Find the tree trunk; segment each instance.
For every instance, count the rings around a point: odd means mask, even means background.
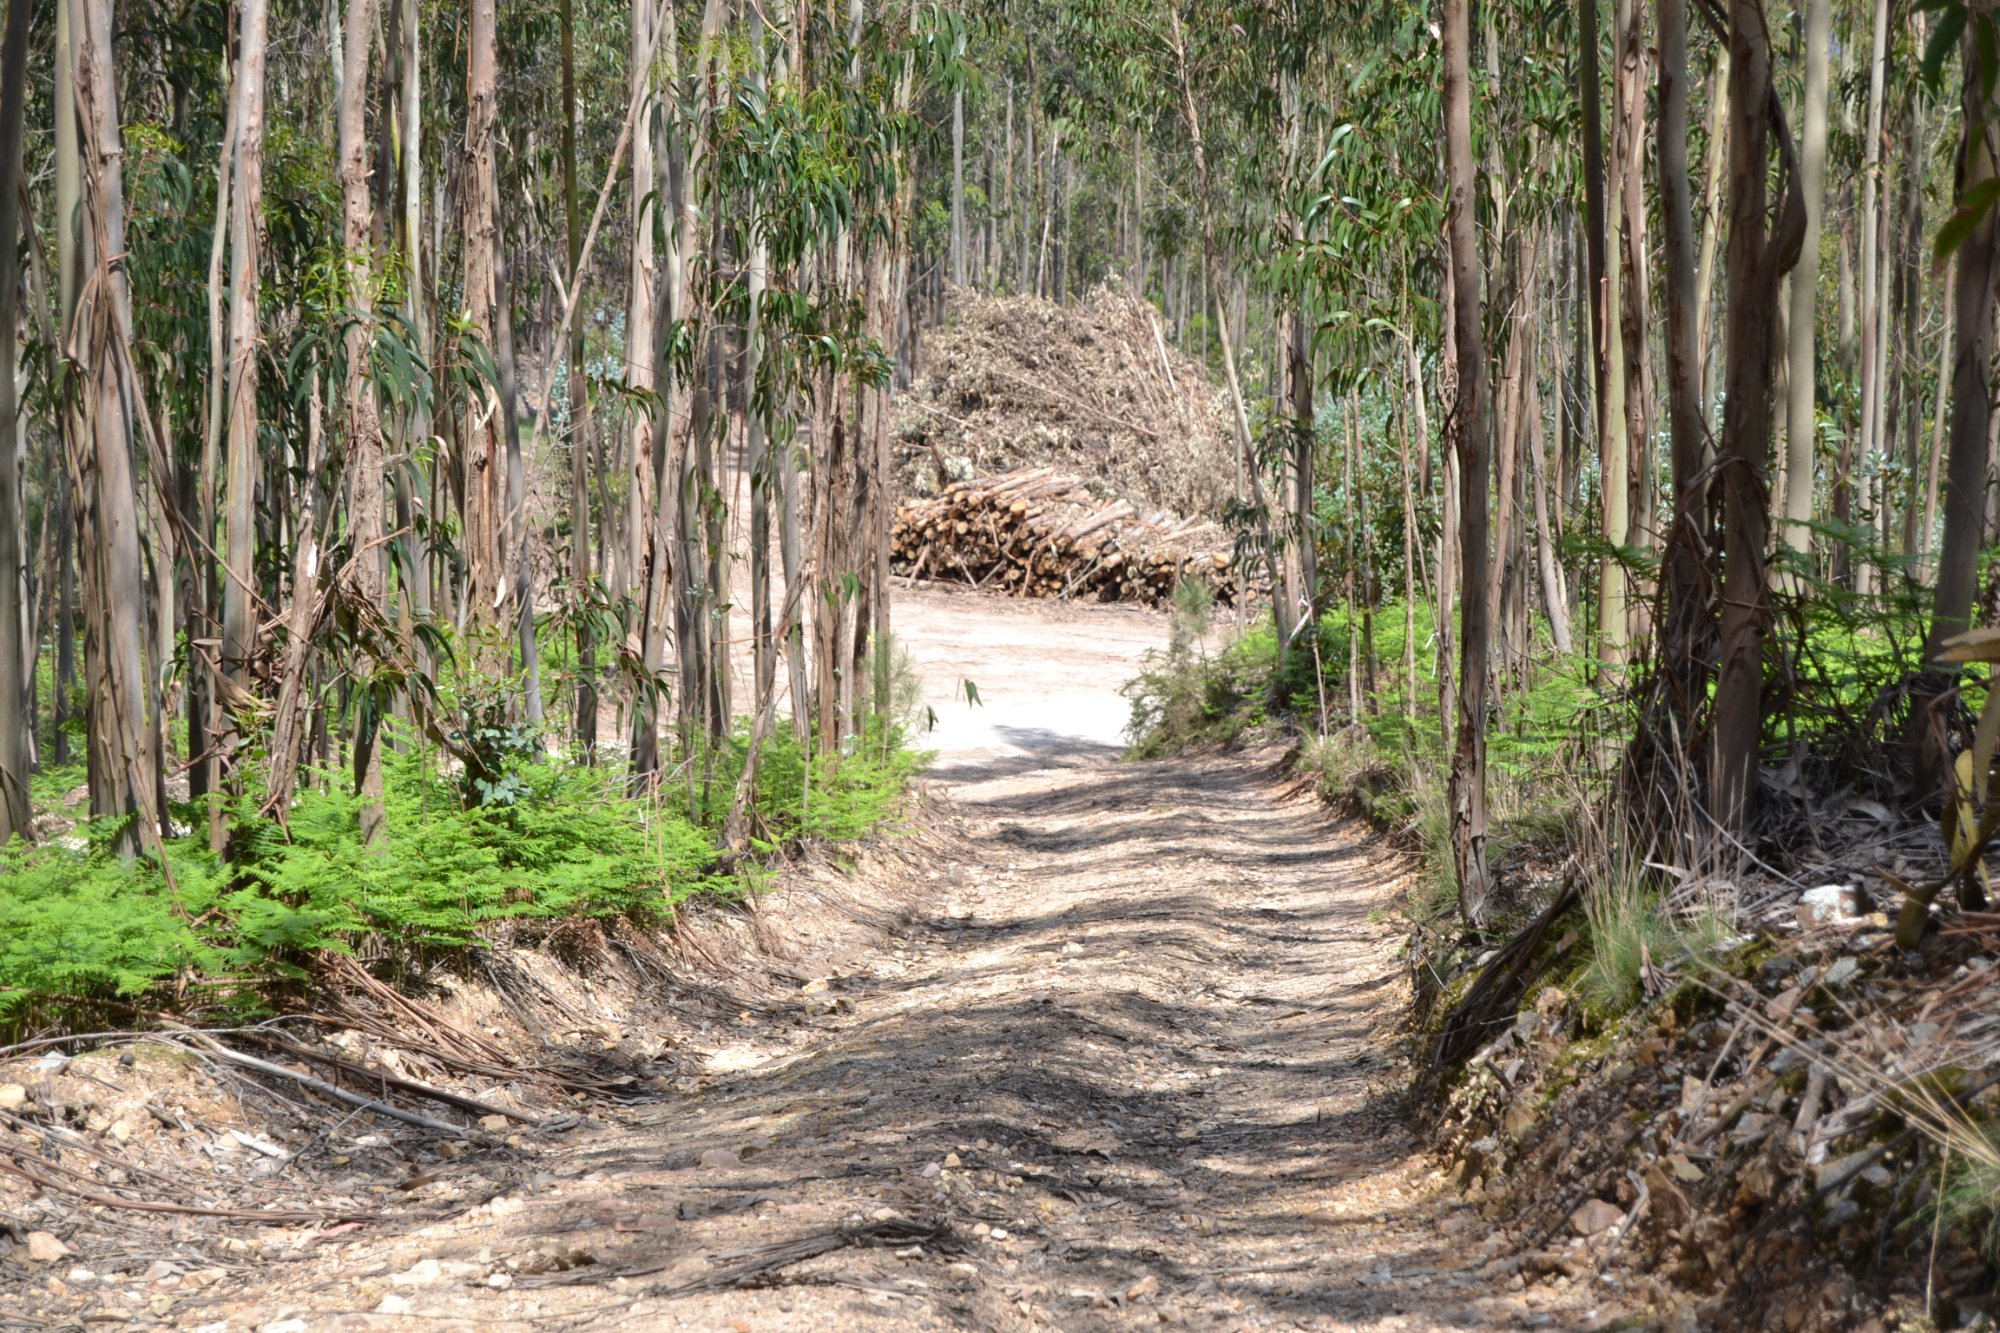
[[[1800,262],[1792,274],[1787,353],[1787,446],[1783,544],[1802,560],[1809,551],[1817,436],[1815,365],[1816,305],[1827,136],[1828,63],[1831,34],[1831,0],[1807,0],[1801,169],[1806,215]]]
[[[1700,621],[1705,610],[1701,556],[1708,543],[1710,521],[1707,488],[1702,482],[1705,427],[1701,395],[1701,355],[1697,339],[1697,268],[1686,144],[1689,98],[1686,0],[1661,0],[1659,7],[1660,45],[1658,150],[1659,194],[1665,237],[1665,300],[1667,319],[1668,391],[1673,516],[1665,558],[1667,620],[1660,649],[1661,667],[1673,683],[1671,705],[1678,715],[1705,691],[1706,659],[1700,647]]]
[[[492,349],[496,340],[495,316],[499,236],[497,232],[498,191],[494,128],[497,111],[497,0],[471,0],[467,43],[465,176],[463,186],[463,302],[470,333]],[[460,542],[467,567],[468,627],[491,627],[504,597],[504,462],[499,444],[500,405],[489,387],[478,391],[480,402],[463,425],[461,447],[463,521]],[[490,675],[501,676],[505,654],[489,642],[479,656]]]
[[[1944,640],[1969,628],[1980,551],[1985,543],[1985,495],[1990,409],[1989,380],[1995,308],[1996,247],[2000,247],[2000,209],[1988,208],[1957,249],[1954,306],[1955,334],[1943,532],[1925,658],[1935,657]],[[1993,76],[1980,49],[1979,31],[1994,18],[1992,0],[1974,0],[1962,43],[1962,136],[1957,167],[1957,197],[1963,199],[2000,175],[1992,143],[1991,108],[1985,81]]]
[[[1729,53],[1725,46],[1718,49],[1711,79],[1701,238],[1694,299],[1696,317],[1697,395],[1704,425],[1709,424],[1712,405],[1710,362],[1712,346],[1713,292],[1720,235],[1724,229],[1721,208],[1721,186],[1730,122],[1728,117]]]
[[[130,295],[127,276],[121,139],[113,47],[114,18],[110,0],[71,0],[71,32],[76,37],[74,87],[81,128],[81,236],[76,304],[66,340],[77,366],[81,410],[70,452],[81,558],[90,792],[93,817],[125,820],[114,841],[120,856],[131,857],[143,846],[157,847],[161,838],[157,733],[143,661],[146,596],[132,443],[134,429]]]
[[[258,615],[255,558],[258,467],[259,241],[262,231],[261,177],[268,12],[266,0],[244,0],[240,7],[235,99],[236,149],[230,196],[230,299],[224,513],[224,557],[221,673],[232,697],[222,715],[219,741],[225,776],[230,776],[245,740],[229,714],[249,696]],[[211,843],[220,851],[223,834],[218,806],[211,827]]]
[[[1218,254],[1210,176],[1181,23],[1177,9],[1168,10],[1182,107],[1196,169],[1202,248],[1222,357],[1239,459],[1250,490],[1250,499],[1257,515],[1266,571],[1274,590],[1283,587],[1277,544],[1271,530],[1270,513],[1248,420],[1246,404],[1238,374],[1226,290]],[[1276,598],[1274,616],[1281,646],[1289,646],[1292,627],[1291,610]]]
[[[1444,96],[1448,258],[1453,280],[1451,317],[1454,331],[1458,382],[1454,402],[1453,443],[1459,463],[1461,492],[1460,539],[1464,568],[1457,725],[1449,795],[1460,912],[1470,926],[1482,926],[1490,913],[1493,887],[1486,862],[1486,720],[1491,635],[1488,578],[1488,547],[1490,446],[1486,408],[1487,393],[1474,210],[1475,164],[1472,144],[1468,0],[1444,0]]]
[[[624,340],[624,385],[636,398],[653,389],[653,338],[655,267],[653,241],[659,200],[648,200],[656,185],[653,146],[652,62],[645,53],[654,51],[654,0],[632,0],[628,89],[639,105],[633,137],[629,191],[630,266],[627,317]],[[612,560],[609,593],[615,603],[643,584],[654,442],[652,414],[635,411],[624,437],[622,458],[627,489],[622,559]]]
[[[590,613],[591,445],[582,324],[572,316],[566,358],[570,413],[571,498],[570,503],[570,570],[577,613],[575,630],[578,656],[575,710],[575,738],[578,757],[586,764],[594,764],[598,725],[594,616]],[[577,116],[574,68],[574,24],[572,0],[560,0],[562,107],[561,155],[569,280],[581,287],[585,276],[580,267],[583,239],[578,205],[575,132]],[[570,292],[566,304],[574,306],[579,293]]]
[[[1855,459],[1866,472],[1880,444],[1884,387],[1878,350],[1883,331],[1882,285],[1879,274],[1882,248],[1880,232],[1883,116],[1889,31],[1889,0],[1875,0],[1866,134],[1864,140],[1863,202],[1860,223],[1860,300],[1861,419]],[[1865,590],[1872,581],[1873,563],[1865,556],[1855,572],[1857,590]]]
[[[1626,422],[1622,338],[1613,336],[1612,325],[1620,309],[1618,267],[1608,260],[1609,237],[1601,114],[1601,86],[1597,5],[1580,4],[1582,56],[1581,60],[1586,228],[1600,469],[1601,536],[1608,545],[1621,548],[1626,540],[1627,501],[1626,450],[1622,436]],[[1624,563],[1613,554],[1600,560],[1598,639],[1599,654],[1606,667],[1615,671],[1625,661],[1627,621]]]
[[[346,0],[345,43],[337,121],[339,168],[343,202],[343,256],[346,262],[350,309],[357,315],[346,329],[346,401],[350,526],[356,598],[386,614],[386,552],[382,549],[385,463],[379,415],[369,365],[372,339],[371,207],[365,121],[373,0]],[[378,739],[378,702],[370,686],[374,663],[364,649],[355,665],[355,679],[362,688],[355,699],[353,757],[363,845],[378,845],[385,831],[382,764]],[[293,597],[310,599],[312,588],[294,585]],[[311,543],[315,535],[303,525],[296,540]]]
[[[16,836],[28,841],[34,837],[29,786],[33,719],[29,704],[30,639],[27,635],[25,521],[22,460],[17,456],[20,420],[16,374],[19,309],[18,246],[31,0],[7,0],[4,31],[0,36],[0,847]]]
[[[1724,831],[1746,841],[1755,809],[1762,716],[1763,646],[1770,611],[1764,562],[1767,531],[1762,469],[1770,444],[1774,314],[1780,275],[1795,260],[1804,225],[1803,205],[1786,141],[1780,144],[1788,190],[1775,229],[1767,221],[1770,122],[1778,116],[1771,75],[1769,37],[1761,0],[1730,0],[1731,83],[1730,214],[1727,261],[1729,279],[1724,423],[1719,449],[1724,531],[1720,662],[1714,698],[1714,748],[1709,811]]]
[[[1626,542],[1640,552],[1655,546],[1652,478],[1653,398],[1648,341],[1651,324],[1648,294],[1649,267],[1645,254],[1647,211],[1643,194],[1643,170],[1646,99],[1644,93],[1645,41],[1641,0],[1620,0],[1623,17],[1620,27],[1621,49],[1618,61],[1618,102],[1614,150],[1622,213],[1619,286],[1622,302],[1617,312],[1622,336],[1621,366],[1624,372],[1625,437],[1623,470],[1627,487],[1625,515]],[[1628,600],[1628,627],[1643,628],[1649,605],[1644,576],[1638,575],[1640,586]]]
[[[953,88],[951,133],[952,167],[950,209],[950,262],[952,282],[961,288],[965,283],[964,199],[964,93],[962,84]]]

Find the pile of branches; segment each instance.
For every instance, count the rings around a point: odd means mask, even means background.
[[[1140,512],[1127,500],[1098,500],[1079,479],[1042,466],[954,484],[937,497],[907,501],[898,508],[891,546],[893,568],[912,577],[956,581],[1017,596],[1163,604],[1183,580],[1205,580],[1218,603],[1233,604],[1241,592],[1224,534],[1211,523]]]
[[[1238,478],[1227,396],[1212,382],[1206,367],[1167,342],[1154,307],[1122,285],[1106,285],[1068,306],[1032,297],[987,297],[966,288],[951,291],[949,321],[925,337],[916,384],[898,399],[898,479],[904,494],[935,496],[952,483],[1026,467],[1046,466],[1102,480],[1111,491],[1140,505],[1192,516],[1221,517]]]

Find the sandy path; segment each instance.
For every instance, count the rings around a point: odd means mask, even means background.
[[[533,1329],[560,1327],[729,1330],[1123,1328],[1457,1329],[1575,1323],[1518,1284],[1503,1244],[1434,1177],[1400,1122],[1395,1032],[1405,1004],[1391,906],[1401,871],[1384,848],[1286,781],[1270,755],[1117,764],[1122,682],[1165,631],[1160,616],[1113,608],[1027,606],[920,591],[898,601],[898,626],[941,719],[927,833],[909,855],[911,877],[882,895],[901,923],[844,951],[832,972],[739,1019],[708,1051],[696,1095],[612,1114],[537,1152],[536,1170],[489,1204],[421,1231],[345,1246],[283,1297],[247,1298],[217,1311],[228,1327]],[[505,1276],[505,1257],[568,1252],[586,1250],[594,1262],[569,1272]],[[958,682],[971,677],[985,703],[967,707]]]

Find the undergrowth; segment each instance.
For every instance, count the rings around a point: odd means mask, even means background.
[[[168,841],[165,857],[123,862],[111,851],[113,827],[82,824],[72,836],[33,846],[16,841],[0,849],[0,1028],[46,1024],[106,1006],[265,1008],[306,977],[316,955],[363,954],[400,972],[462,957],[498,929],[538,931],[556,922],[613,917],[657,924],[692,896],[740,896],[760,883],[757,862],[719,859],[716,840],[744,763],[748,735],[741,731],[706,757],[707,786],[691,804],[674,791],[644,802],[627,796],[623,771],[557,762],[533,744],[509,751],[503,775],[473,786],[412,744],[385,757],[386,838],[375,848],[361,845],[358,803],[343,772],[321,773],[302,785],[283,825],[254,817],[260,793],[246,793],[228,810],[236,831],[227,863],[208,849],[206,809],[176,809],[177,824],[197,832]],[[788,731],[764,739],[753,814],[753,852],[858,839],[895,816],[908,777],[924,761],[897,733],[863,735],[834,763],[806,753]],[[479,799],[488,788],[505,791],[504,802]]]

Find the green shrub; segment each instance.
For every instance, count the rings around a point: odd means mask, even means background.
[[[384,951],[398,967],[414,968],[464,952],[501,925],[623,916],[645,922],[665,919],[692,894],[740,894],[755,870],[719,871],[716,840],[747,753],[747,727],[717,749],[705,800],[692,814],[668,792],[647,801],[627,796],[621,770],[551,762],[538,746],[500,736],[477,783],[438,767],[435,754],[407,746],[385,754],[385,839],[371,849],[358,838],[360,803],[343,772],[310,773],[289,809],[285,826],[255,817],[260,793],[247,793],[235,806],[233,858],[225,867],[207,848],[205,834],[170,841],[164,870],[155,857],[124,864],[110,850],[110,828],[87,827],[61,844],[0,847],[0,1021],[42,1003],[134,998],[173,984],[203,997],[256,1006],[302,975],[315,952]],[[857,737],[846,754],[808,760],[788,729],[763,743],[756,796],[757,850],[858,839],[896,815],[907,780],[925,761],[892,729]]]

